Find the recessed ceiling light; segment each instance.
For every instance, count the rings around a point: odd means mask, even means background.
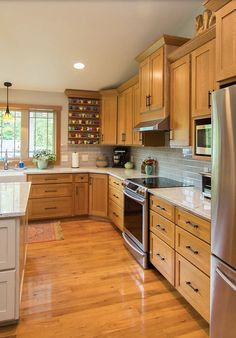
[[[85,68],[85,65],[82,63],[76,63],[72,66],[76,69],[79,69],[80,70]]]

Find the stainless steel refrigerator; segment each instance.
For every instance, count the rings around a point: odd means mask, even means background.
[[[212,226],[211,237],[212,245],[211,268],[211,315],[210,326],[211,338],[236,338],[236,84],[222,89],[218,90],[212,94],[212,105],[213,109],[212,118],[212,129],[213,137],[212,144],[213,148],[212,155]]]

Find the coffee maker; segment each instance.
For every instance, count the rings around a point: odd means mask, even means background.
[[[128,148],[122,147],[118,147],[113,150],[113,167],[123,168],[125,164],[125,163],[129,161],[129,152]]]

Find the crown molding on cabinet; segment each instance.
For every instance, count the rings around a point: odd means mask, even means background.
[[[87,98],[96,99],[100,99],[100,93],[97,91],[83,90],[71,89],[67,89],[66,88],[65,93],[67,96],[68,97],[74,97]]]
[[[206,0],[204,1],[203,2],[203,6],[207,9],[212,10],[210,11],[215,12],[224,6],[229,2],[232,0]]]
[[[177,60],[190,53],[201,46],[208,42],[212,40],[216,37],[216,27],[215,25],[206,30],[206,31],[190,40],[183,45],[172,52],[168,55],[168,59],[171,63]]]
[[[189,41],[189,38],[179,37],[175,36],[167,35],[164,34],[162,37],[153,43],[146,49],[135,58],[136,61],[140,63],[152,54],[157,50],[166,44],[167,45],[181,46],[182,45],[188,41]]]
[[[120,93],[122,92],[130,87],[131,87],[137,83],[138,83],[139,79],[139,75],[138,74],[134,76],[125,82],[123,83],[117,88],[119,94]]]

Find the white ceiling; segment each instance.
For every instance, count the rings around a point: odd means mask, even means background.
[[[135,56],[164,33],[175,35],[178,30],[194,13],[201,6],[202,0],[91,0],[20,0],[0,0],[0,7],[1,18],[0,23],[0,87],[3,87],[3,81],[12,81],[14,89],[53,91],[63,92],[65,88],[72,88],[96,90],[115,86],[126,80],[137,72],[137,65],[134,60]],[[86,67],[83,71],[73,69],[72,64],[79,61],[85,63]]]

